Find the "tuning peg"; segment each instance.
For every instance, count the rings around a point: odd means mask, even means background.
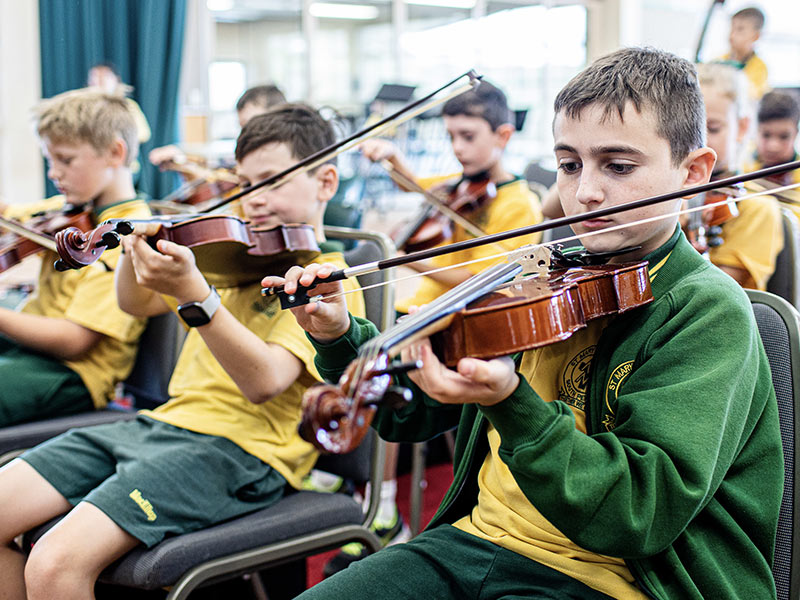
[[[101,241],[96,242],[96,247],[105,247],[109,249],[115,248],[119,246],[121,242],[121,238],[119,234],[113,231],[107,231],[101,237]]]

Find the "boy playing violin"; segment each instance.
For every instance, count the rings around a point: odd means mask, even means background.
[[[453,151],[463,170],[461,174],[426,178],[419,181],[423,188],[430,188],[450,180],[488,180],[496,189],[496,197],[486,199],[480,208],[462,215],[485,234],[498,233],[518,227],[520,223],[539,223],[542,219],[539,200],[523,179],[508,172],[503,165],[502,154],[514,131],[505,94],[490,83],[482,81],[476,89],[449,100],[442,108],[444,123],[452,144]],[[397,310],[407,314],[409,306],[426,304],[488,266],[492,262],[481,262],[426,275],[414,295],[398,302]],[[415,179],[399,149],[390,140],[374,139],[363,143],[360,148],[364,156],[373,161],[386,160],[406,178]],[[421,273],[499,253],[501,247],[489,245],[408,265]],[[474,237],[459,224],[454,224],[452,236],[441,243],[456,242]],[[502,243],[509,250],[520,245],[539,241],[539,234]]]
[[[404,350],[402,360],[421,359],[424,366],[401,381],[416,388],[414,401],[398,411],[380,408],[373,424],[389,440],[421,441],[458,425],[454,482],[426,531],[410,542],[379,551],[306,592],[301,598],[463,598],[498,597],[599,598],[775,598],[771,568],[784,475],[777,407],[768,365],[748,300],[741,288],[702,258],[687,241],[673,216],[645,223],[640,220],[677,211],[680,199],[586,221],[573,225],[589,252],[629,250],[612,261],[648,261],[654,302],[625,314],[594,321],[566,341],[511,357],[485,361],[464,357],[453,371],[442,366],[426,339]],[[687,61],[654,49],[623,49],[601,58],[570,81],[556,98],[554,127],[559,193],[566,215],[576,215],[707,182],[716,156],[704,144],[705,118],[695,70]],[[341,300],[334,299],[292,310],[314,341],[320,374],[333,380],[374,331],[365,321],[349,316]],[[316,265],[287,272],[287,291],[327,276],[334,267]],[[339,283],[321,284],[314,294],[339,289]],[[282,278],[266,278],[264,285],[280,284]]]
[[[144,327],[144,319],[126,314],[117,306],[113,280],[120,249],[113,249],[105,253],[101,262],[81,271],[58,272],[53,265],[58,256],[50,251],[44,252],[36,292],[19,312],[0,307],[0,426],[71,414],[103,407],[113,398],[115,385],[129,374],[134,362],[138,339]],[[125,98],[92,90],[79,90],[58,95],[41,103],[36,111],[36,126],[48,164],[48,176],[62,193],[39,204],[0,206],[5,217],[24,221],[41,210],[64,211],[69,205],[91,211],[91,220],[95,223],[112,218],[134,218],[151,216],[146,203],[135,191],[130,167],[138,152],[136,123]]]
[[[745,167],[747,172],[792,161],[800,160],[800,156],[795,148],[800,120],[800,104],[795,96],[788,92],[774,91],[766,94],[759,104],[757,114],[756,150],[752,162]],[[800,191],[794,189],[781,192],[779,197],[800,219]],[[795,170],[768,178],[772,185],[782,186],[800,183],[800,170]]]
[[[722,244],[710,249],[709,256],[711,262],[733,277],[742,287],[765,290],[769,278],[775,270],[776,258],[783,246],[783,233],[780,210],[777,200],[771,196],[758,196],[740,201],[736,204],[738,215],[721,225]],[[745,109],[748,99],[745,80],[742,73],[730,65],[712,63],[697,65],[699,81],[705,104],[708,146],[715,151],[717,158],[711,180],[724,178],[735,174],[738,151],[746,136],[750,121]],[[759,186],[745,183],[742,192],[747,194],[759,191]]]
[[[0,596],[7,598],[90,598],[97,575],[110,563],[141,543],[152,547],[166,535],[185,533],[273,504],[290,488],[297,488],[316,460],[316,451],[297,434],[302,393],[318,376],[313,363],[314,350],[293,316],[281,313],[275,300],[261,300],[259,281],[215,290],[195,265],[193,251],[163,239],[155,251],[141,236],[124,238],[125,252],[117,273],[117,292],[123,309],[143,317],[174,310],[182,316],[189,330],[170,383],[170,401],[153,411],[144,411],[133,421],[76,430],[35,448],[0,471]],[[286,105],[251,120],[238,137],[236,156],[242,184],[247,186],[278,172],[334,142],[332,128],[316,111],[304,105]],[[345,267],[341,253],[324,239],[321,224],[325,203],[335,193],[338,182],[337,166],[330,162],[296,176],[276,189],[254,193],[242,199],[242,211],[254,226],[276,226],[287,222],[312,224],[323,253],[321,259]],[[13,537],[65,511],[69,514],[37,542],[27,561],[13,545]],[[364,314],[363,297],[350,294],[350,310]]]

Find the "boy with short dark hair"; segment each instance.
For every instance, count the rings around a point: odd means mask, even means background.
[[[145,326],[144,319],[132,317],[118,308],[114,292],[114,272],[121,250],[115,249],[105,253],[102,262],[82,271],[58,272],[53,265],[58,256],[54,252],[44,251],[36,292],[18,312],[0,307],[0,427],[36,420],[68,415],[103,407],[114,397],[115,385],[129,375],[134,363],[138,339]],[[24,221],[41,210],[60,211],[70,206],[88,209],[95,224],[110,218],[138,218],[151,216],[146,203],[135,191],[130,166],[138,154],[136,123],[125,98],[93,90],[78,90],[59,95],[42,102],[36,109],[36,126],[48,164],[47,174],[61,193],[38,204],[0,206],[5,217]]]
[[[682,202],[678,199],[572,225],[590,252],[631,250],[609,262],[647,261],[654,302],[625,314],[592,321],[565,341],[511,357],[485,361],[464,357],[453,371],[442,366],[426,339],[402,351],[401,360],[423,360],[422,368],[402,378],[400,384],[417,386],[414,401],[400,410],[380,407],[373,424],[386,439],[420,441],[458,425],[454,482],[426,531],[410,542],[379,551],[306,592],[301,598],[467,598],[490,597],[632,598],[775,598],[771,568],[784,475],[777,406],[768,365],[748,299],[740,287],[702,258],[686,240],[672,214]],[[704,104],[691,63],[652,49],[624,49],[602,57],[568,83],[555,100],[554,134],[560,196],[566,215],[578,215],[707,182],[714,167],[714,151],[704,146]],[[364,321],[348,316],[339,298],[292,310],[314,340],[320,373],[332,380],[348,365],[358,347],[376,334]],[[325,265],[288,271],[286,293],[334,271]],[[340,288],[339,283],[319,283],[313,293],[324,294]],[[284,278],[266,278],[265,286],[284,282]]]
[[[319,377],[313,363],[314,350],[292,316],[279,311],[276,300],[261,299],[258,280],[228,286],[215,290],[198,269],[191,249],[161,239],[154,251],[141,236],[128,236],[123,241],[126,251],[117,272],[117,292],[122,309],[144,317],[175,310],[190,328],[170,382],[170,401],[152,411],[144,411],[133,421],[76,430],[37,447],[0,470],[0,596],[10,598],[90,598],[97,575],[113,561],[141,543],[151,547],[169,534],[182,534],[274,504],[289,488],[298,488],[318,455],[297,433],[303,391]],[[250,121],[239,136],[238,172],[245,187],[286,168],[334,141],[330,125],[306,105],[287,105]],[[325,204],[335,192],[339,177],[334,162],[330,162],[296,176],[274,190],[261,190],[241,199],[244,214],[253,225],[266,227],[289,223],[306,223],[314,226],[324,259],[345,267],[341,252],[324,239],[321,224]],[[36,544],[27,561],[13,545],[15,536],[67,510],[68,514]],[[351,293],[348,302],[354,312],[364,315],[363,297]],[[263,270],[271,270],[268,257]]]
[[[464,214],[465,218],[486,234],[496,233],[515,228],[522,222],[535,223],[542,220],[539,200],[528,187],[525,180],[508,172],[503,165],[502,154],[514,130],[505,95],[500,89],[483,80],[478,87],[448,101],[442,108],[442,116],[452,144],[453,151],[463,169],[461,174],[440,176],[420,179],[419,183],[425,188],[432,188],[448,180],[481,179],[485,177],[496,187],[497,195],[476,210]],[[419,306],[430,302],[455,285],[459,284],[492,263],[486,261],[427,275],[422,280],[414,295],[400,300],[397,305],[398,312],[407,313],[410,306]],[[397,147],[389,140],[373,139],[363,143],[360,148],[366,157],[373,161],[388,160],[397,171],[409,178],[415,178]],[[444,266],[452,265],[499,253],[499,246],[485,246],[408,265],[422,274]],[[474,236],[456,223],[451,237],[444,240],[442,244],[470,239]],[[540,236],[534,235],[527,238],[502,242],[501,246],[511,249],[521,244],[538,242]]]
[[[237,102],[236,107],[239,122],[242,127],[253,117],[262,114],[272,108],[287,102],[286,98],[282,91],[274,84],[263,84],[249,88],[244,92]]]
[[[755,53],[755,45],[761,34],[765,21],[764,13],[759,9],[752,6],[738,11],[731,17],[729,40],[730,50],[721,59],[729,62],[744,72],[750,84],[750,94],[753,99],[760,99],[768,89],[768,73],[766,65]]]
[[[236,104],[238,122],[242,128],[254,117],[263,114],[273,108],[286,103],[286,99],[282,91],[275,84],[264,84],[247,89],[239,98]],[[185,163],[187,158],[183,151],[176,145],[168,145],[152,149],[147,157],[153,165],[165,167],[168,162]],[[191,171],[191,163],[186,167]],[[203,175],[198,171],[198,177]]]
[[[780,91],[773,91],[766,94],[759,104],[757,114],[756,151],[752,161],[745,167],[745,173],[768,167],[800,159],[799,155],[795,147],[800,119],[800,104],[792,93]],[[800,192],[795,189],[781,192],[777,197],[800,218]],[[800,183],[800,170],[794,170],[778,175],[772,176],[768,178],[772,185],[782,186]]]

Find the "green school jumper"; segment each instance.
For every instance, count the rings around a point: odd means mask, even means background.
[[[428,528],[453,522],[470,513],[478,499],[478,472],[488,452],[486,425],[490,421],[501,435],[500,454],[529,501],[559,530],[583,548],[601,554],[623,558],[642,590],[657,599],[718,598],[775,598],[771,568],[783,481],[783,463],[777,406],[768,365],[748,299],[734,280],[703,259],[677,229],[672,239],[645,259],[660,267],[652,282],[653,303],[613,319],[601,336],[594,355],[586,397],[586,435],[576,429],[571,409],[561,401],[544,402],[523,379],[509,398],[493,407],[441,405],[415,389],[415,399],[399,412],[380,408],[372,425],[389,441],[421,442],[458,425],[454,465],[454,481]],[[352,318],[349,333],[331,344],[316,344],[318,370],[324,378],[335,381],[364,341],[377,335],[375,328],[363,319]],[[405,377],[400,384],[414,387]]]

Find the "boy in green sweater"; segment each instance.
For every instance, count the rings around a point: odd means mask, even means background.
[[[414,400],[401,410],[379,409],[373,425],[388,440],[420,441],[457,426],[454,482],[426,531],[410,542],[382,550],[307,591],[301,598],[473,598],[484,597],[613,598],[775,598],[771,567],[784,474],[777,407],[767,362],[747,297],[735,282],[703,259],[687,242],[671,213],[679,208],[680,199],[573,225],[588,250],[598,252],[637,247],[613,262],[648,261],[654,302],[635,311],[594,321],[562,343],[491,361],[463,358],[454,371],[442,366],[426,339],[403,350],[403,360],[421,359],[424,367],[400,380],[415,390]],[[573,79],[555,99],[554,133],[559,197],[568,216],[707,182],[714,166],[715,152],[705,146],[703,101],[691,63],[654,49],[624,49],[603,57]],[[293,310],[314,343],[321,376],[334,380],[376,329],[348,315],[340,298]],[[334,267],[317,264],[287,272],[287,292],[328,275]],[[339,283],[318,284],[314,294],[339,289]],[[264,285],[280,284],[281,278],[267,278]],[[636,224],[640,219],[657,216],[664,219]],[[630,227],[603,231],[621,223]]]

